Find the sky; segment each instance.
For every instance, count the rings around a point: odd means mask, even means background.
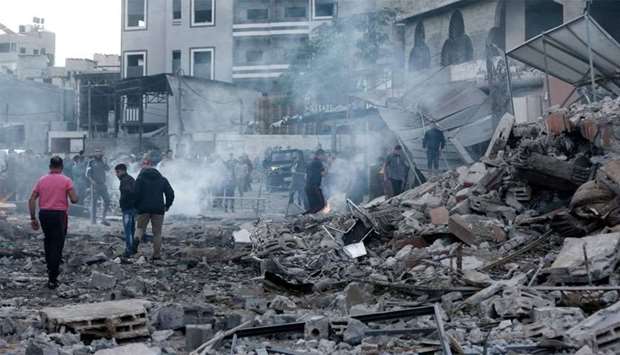
[[[45,29],[56,33],[56,66],[64,66],[65,58],[92,58],[94,53],[120,54],[121,8],[121,0],[0,0],[0,22],[17,32],[20,24],[31,24],[33,17],[45,18]]]

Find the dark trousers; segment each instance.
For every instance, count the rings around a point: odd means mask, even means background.
[[[100,197],[103,201],[103,207],[104,209],[102,217],[105,221],[105,219],[109,210],[110,200],[106,185],[102,184],[92,184],[91,187],[91,223],[96,223],[97,207],[97,202]]]
[[[60,266],[67,228],[67,213],[63,211],[40,210],[39,215],[39,219],[44,235],[44,242],[45,258],[47,266],[49,280],[55,282],[57,279],[60,272]]]
[[[305,186],[305,190],[308,203],[308,209],[306,214],[314,214],[319,212],[325,208],[326,204],[324,196],[320,186]]]
[[[125,242],[126,243],[125,256],[131,256],[135,252],[133,249],[135,230],[135,221],[136,211],[132,209],[122,211],[123,219],[123,227]]]
[[[234,203],[235,189],[235,185],[227,185],[224,189],[224,206],[225,212],[229,212],[228,211],[230,207],[231,212],[235,211]]]
[[[427,164],[428,170],[434,170],[432,169],[438,170],[439,168],[439,150],[433,149],[427,149]]]
[[[403,192],[404,186],[404,181],[400,180],[392,179],[390,179],[392,190],[392,196],[396,196],[399,195]]]

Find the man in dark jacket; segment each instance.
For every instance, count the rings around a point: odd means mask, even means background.
[[[94,157],[88,164],[88,167],[86,171],[86,176],[89,180],[91,185],[91,223],[96,224],[97,204],[99,198],[103,199],[104,208],[101,223],[105,225],[109,225],[106,219],[107,213],[109,209],[110,200],[106,184],[106,174],[110,169],[105,160],[103,159],[104,155],[101,150],[96,150]]]
[[[323,162],[325,158],[325,152],[320,148],[315,154],[315,156],[311,163],[307,167],[307,175],[305,188],[308,204],[308,209],[305,214],[314,214],[319,212],[325,208],[326,202],[321,187],[323,176],[327,173]]]
[[[131,256],[135,251],[133,249],[135,229],[135,203],[134,195],[135,179],[127,173],[127,166],[124,164],[118,164],[115,168],[116,175],[120,181],[120,199],[119,204],[122,212],[124,235],[126,244],[125,255],[127,257]]]
[[[439,168],[439,162],[440,152],[445,146],[445,138],[443,133],[438,127],[437,123],[433,122],[431,128],[425,133],[423,141],[423,148],[427,148],[427,158],[428,170],[433,171],[433,169],[438,170]]]
[[[143,168],[138,177],[135,183],[134,195],[135,197],[135,205],[137,212],[137,228],[134,243],[134,251],[137,252],[139,243],[144,235],[150,221],[154,235],[153,260],[161,259],[162,230],[165,212],[172,206],[174,199],[174,192],[167,179],[161,175],[161,173],[153,167],[152,161],[146,160],[143,163]]]
[[[397,196],[403,192],[407,184],[410,167],[403,152],[402,146],[396,145],[392,153],[389,154],[386,158],[384,166],[384,179],[389,188],[390,193],[388,197]]]

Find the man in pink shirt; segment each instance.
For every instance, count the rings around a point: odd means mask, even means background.
[[[74,204],[78,202],[78,197],[74,189],[72,180],[62,174],[63,168],[63,161],[58,155],[51,158],[49,167],[50,173],[40,178],[34,187],[29,202],[29,208],[32,228],[36,231],[41,227],[45,236],[44,241],[44,248],[49,280],[48,285],[49,289],[54,289],[58,287],[58,283],[57,279],[60,271],[60,264],[67,230],[68,216],[67,212],[69,207],[68,198]],[[39,222],[36,216],[37,198],[39,201]]]

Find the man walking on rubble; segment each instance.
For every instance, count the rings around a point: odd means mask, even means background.
[[[62,174],[63,168],[63,161],[59,156],[55,156],[50,159],[49,172],[50,173],[40,178],[34,187],[31,194],[28,205],[31,219],[31,223],[33,230],[37,231],[41,226],[44,234],[44,246],[45,256],[48,272],[48,288],[53,289],[58,288],[58,278],[60,271],[60,266],[65,238],[67,233],[68,217],[68,199],[74,204],[78,202],[78,197],[74,189],[72,180]],[[39,219],[37,220],[36,216],[37,198],[39,202]]]
[[[154,236],[153,247],[153,254],[152,259],[157,260],[161,259],[162,232],[165,212],[169,210],[173,203],[174,199],[174,192],[167,179],[161,175],[159,171],[154,168],[151,160],[145,159],[143,163],[143,168],[135,182],[134,195],[137,214],[137,227],[135,235],[133,251],[136,252],[150,222]]]
[[[120,198],[119,203],[122,213],[122,217],[124,234],[126,247],[124,255],[125,257],[129,257],[135,253],[133,249],[135,229],[135,203],[134,194],[135,180],[127,171],[127,166],[124,164],[118,164],[115,168],[116,175],[120,181]]]
[[[384,179],[391,189],[391,194],[389,197],[397,196],[403,192],[407,184],[410,167],[405,156],[404,157],[402,146],[396,145],[392,153],[389,154],[386,159],[384,165]]]
[[[439,170],[439,159],[441,150],[443,150],[445,146],[445,137],[443,133],[439,128],[436,122],[433,122],[431,127],[425,134],[423,140],[423,148],[427,148],[427,167],[430,172],[437,171]]]
[[[106,184],[106,173],[111,170],[103,158],[105,156],[101,150],[96,150],[94,157],[88,164],[86,172],[86,176],[89,180],[91,185],[91,223],[96,225],[97,204],[100,197],[103,201],[103,211],[101,223],[104,225],[108,226],[109,224],[106,219],[110,204],[110,200]]]
[[[321,187],[323,176],[327,173],[323,163],[325,159],[325,153],[322,149],[316,150],[315,156],[311,163],[307,167],[306,182],[305,189],[308,205],[308,209],[304,214],[314,214],[319,212],[325,208],[326,204],[324,196]]]

